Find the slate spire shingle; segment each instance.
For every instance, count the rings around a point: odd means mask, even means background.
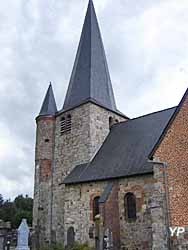
[[[94,7],[92,0],[90,0],[89,3],[86,15],[79,45],[73,69],[69,85],[64,104],[63,109],[64,110],[74,107],[88,101],[92,101],[107,108],[112,110],[117,111],[115,101],[114,95],[111,82],[106,58],[101,35]]]
[[[55,115],[56,111],[57,113],[57,108],[55,100],[53,91],[51,83],[50,84],[48,88],[47,92],[42,105],[39,115]]]

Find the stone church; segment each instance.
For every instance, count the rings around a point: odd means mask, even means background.
[[[33,221],[36,249],[44,243],[63,242],[64,245],[69,245],[76,241],[83,243],[87,242],[98,250],[106,249],[121,250],[143,250],[188,249],[188,109],[188,90],[184,95],[178,106],[139,117],[131,119],[117,109],[100,31],[92,0],[90,0],[85,19],[78,49],[63,107],[58,112],[51,84],[48,89],[39,114],[36,119],[37,126],[36,135],[35,177]],[[186,230],[180,234],[171,235],[170,228],[181,227]],[[159,102],[163,101],[162,95]]]

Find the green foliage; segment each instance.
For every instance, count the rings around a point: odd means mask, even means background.
[[[33,224],[32,223],[32,215],[33,199],[27,196],[23,197],[25,196],[21,195],[17,196],[13,202],[9,200],[4,201],[2,195],[0,195],[0,219],[6,221],[10,221],[13,228],[18,228],[18,227],[21,222],[22,218],[26,218],[29,225]]]
[[[16,197],[14,201],[14,203],[17,209],[28,211],[31,211],[33,206],[33,199],[29,197],[26,194],[26,197],[23,197],[23,195],[20,195]]]
[[[81,244],[77,242],[76,242],[72,245],[74,246],[68,247],[67,246],[66,250],[93,250],[93,249],[89,247],[87,243],[83,244]]]
[[[43,247],[39,249],[42,250],[94,250],[94,248],[90,248],[87,243],[83,244],[81,244],[77,242],[75,242],[72,246],[68,247],[64,247],[63,244],[56,244],[49,246],[48,245],[42,246]]]
[[[12,224],[12,220],[15,214],[15,209],[14,204],[10,201],[8,200],[6,201],[1,205],[0,210],[0,219],[6,221],[10,221]]]
[[[56,243],[58,244],[52,244],[50,247],[48,244],[44,245],[39,249],[42,250],[65,250],[64,245],[60,243]]]

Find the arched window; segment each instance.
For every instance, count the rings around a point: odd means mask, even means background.
[[[99,201],[100,197],[98,196],[94,198],[93,203],[93,220],[95,220],[95,216],[100,214],[99,207]]]
[[[110,130],[113,124],[113,117],[109,117],[109,128]]]
[[[136,220],[136,198],[134,194],[132,193],[127,193],[125,196],[124,202],[125,208],[125,218],[127,219],[131,219]]]
[[[67,246],[70,246],[74,244],[75,240],[75,235],[74,228],[73,227],[69,227],[67,233]]]

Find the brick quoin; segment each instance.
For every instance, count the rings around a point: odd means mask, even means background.
[[[188,226],[188,196],[186,195],[188,192],[188,97],[186,93],[182,100],[180,104],[179,111],[176,115],[174,119],[168,129],[163,139],[159,145],[155,152],[154,157],[155,158],[167,163],[168,189],[169,195],[169,199],[170,221],[172,226]]]
[[[107,201],[105,203],[101,208],[102,212],[103,210],[103,215],[104,223],[106,230],[108,227],[111,231],[113,236],[114,249],[116,250],[119,250],[120,248],[120,231],[119,214],[118,195],[119,189],[119,185],[117,181],[114,185],[112,190],[109,196]]]

